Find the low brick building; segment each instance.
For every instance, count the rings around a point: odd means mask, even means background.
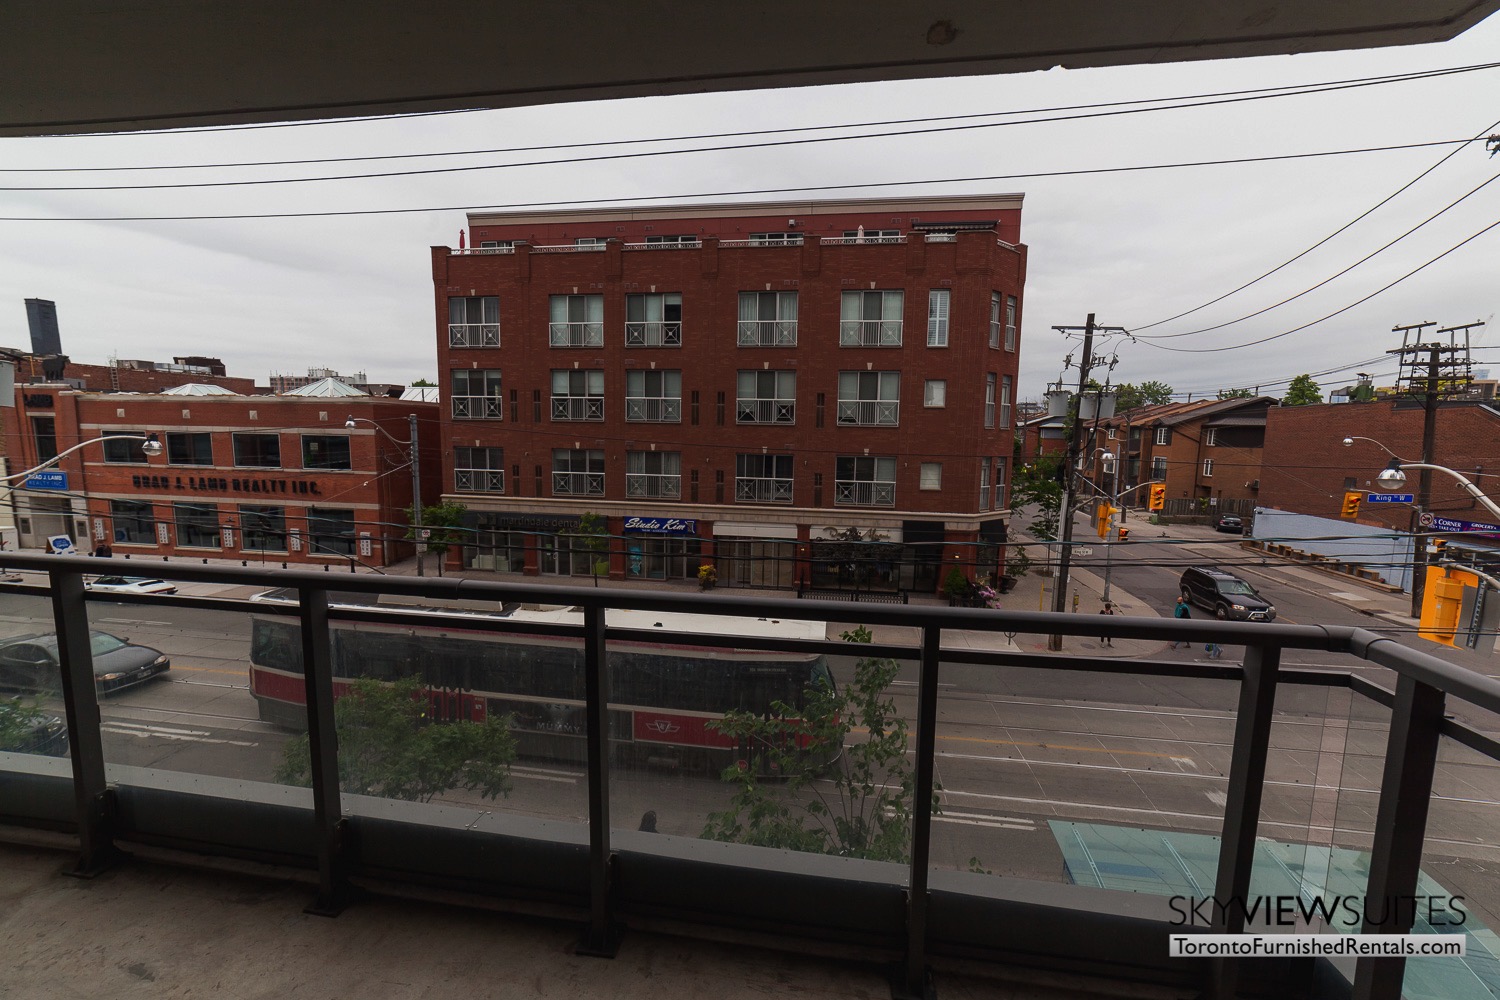
[[[80,551],[90,552],[107,542],[116,556],[225,558],[288,563],[383,566],[412,555],[404,511],[412,502],[407,448],[386,438],[372,423],[400,442],[409,439],[409,414],[417,414],[421,451],[427,455],[422,493],[429,504],[437,501],[439,477],[437,404],[373,397],[193,396],[82,393],[65,385],[17,385],[15,407],[4,410],[5,442],[12,472],[30,469],[80,443],[124,434],[124,440],[97,442],[62,458],[52,474],[10,491],[20,548],[44,548],[48,539],[66,535]],[[156,434],[164,450],[158,457],[146,457],[137,436]],[[353,430],[344,426],[350,415],[360,421]]]

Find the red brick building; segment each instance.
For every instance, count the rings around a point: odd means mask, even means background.
[[[67,535],[80,551],[89,552],[107,541],[116,556],[220,558],[290,563],[382,566],[413,555],[413,545],[403,541],[412,491],[406,447],[393,443],[366,421],[346,429],[347,417],[373,422],[398,441],[409,439],[408,414],[417,413],[421,451],[427,454],[423,491],[427,503],[435,502],[438,490],[438,425],[436,404],[371,397],[223,396],[104,394],[81,392],[64,385],[18,384],[14,407],[4,410],[5,449],[13,473],[31,468],[77,444],[111,436],[156,434],[164,451],[147,458],[139,440],[99,441],[62,458],[52,475],[10,492],[20,548],[42,548],[50,537]]]
[[[1424,412],[1418,400],[1277,407],[1270,411],[1266,434],[1267,461],[1263,471],[1260,505],[1338,520],[1345,491],[1379,492],[1374,480],[1390,457],[1376,445],[1362,440],[1344,448],[1342,438],[1354,436],[1375,439],[1406,461],[1421,461]],[[1488,496],[1500,494],[1495,475],[1500,472],[1500,413],[1493,405],[1460,400],[1442,405],[1437,412],[1434,462],[1469,477]],[[1492,523],[1496,520],[1447,474],[1433,472],[1430,512],[1450,519]],[[1372,504],[1362,503],[1357,523],[1410,531],[1412,508],[1404,504]],[[1419,470],[1409,472],[1406,492],[1417,493]]]
[[[616,578],[693,578],[703,562],[714,562],[721,586],[847,585],[850,563],[817,543],[834,531],[883,543],[855,574],[859,585],[926,590],[937,587],[944,563],[993,571],[1003,539],[1026,254],[1020,242],[1020,195],[986,197],[730,205],[469,216],[466,248],[432,247],[439,369],[444,379],[444,493],[470,506],[479,535],[463,556],[468,566],[540,573],[589,573],[599,559],[570,534],[586,512],[604,517],[614,537],[608,571]]]
[[[61,379],[64,383],[80,383],[82,388],[98,392],[120,392],[153,393],[177,386],[194,383],[215,385],[246,396],[257,392],[253,379],[227,376],[221,360],[201,357],[182,357],[169,364],[145,361],[122,360],[109,365],[92,365],[16,351],[7,351],[4,356],[16,365],[15,380],[19,383],[38,383],[51,381],[43,367],[50,369],[56,364],[62,364]]]

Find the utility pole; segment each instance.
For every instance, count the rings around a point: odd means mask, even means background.
[[[1472,378],[1472,366],[1469,344],[1469,330],[1484,325],[1482,321],[1435,330],[1439,337],[1447,334],[1448,341],[1421,342],[1422,331],[1437,324],[1433,320],[1421,323],[1394,327],[1393,332],[1403,333],[1403,347],[1386,352],[1399,356],[1402,381],[1408,394],[1422,397],[1424,414],[1421,464],[1430,465],[1435,461],[1436,414],[1443,396],[1465,391]],[[1413,548],[1411,616],[1420,618],[1425,589],[1425,572],[1428,560],[1425,536],[1412,523]],[[1431,510],[1431,469],[1425,468],[1420,472],[1415,506],[1412,513],[1413,521]],[[1419,357],[1426,354],[1425,362]]]
[[[1072,421],[1068,446],[1063,457],[1062,503],[1059,511],[1060,515],[1058,575],[1054,594],[1053,611],[1061,614],[1066,610],[1073,527],[1074,482],[1077,457],[1082,434],[1081,405],[1093,363],[1093,341],[1095,333],[1125,333],[1124,328],[1096,328],[1094,313],[1089,313],[1083,329],[1083,341],[1078,390],[1068,410]],[[1056,634],[1049,637],[1048,649],[1052,651],[1060,651],[1062,647],[1062,635]],[[1078,331],[1079,327],[1053,327],[1064,334]]]

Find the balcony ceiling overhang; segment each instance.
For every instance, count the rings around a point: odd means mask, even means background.
[[[516,106],[614,98],[1225,58],[1435,42],[1453,37],[1495,11],[1500,0],[1346,0],[1334,3],[1271,3],[1266,0],[1168,0],[1124,4],[1106,0],[950,0],[940,3],[899,0],[769,0],[737,4],[688,0],[628,3],[369,0],[358,4],[325,0],[73,0],[21,0],[7,5],[0,53],[0,134],[25,135],[146,129]]]

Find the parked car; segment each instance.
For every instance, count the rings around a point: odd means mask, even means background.
[[[177,587],[163,580],[143,577],[113,576],[101,576],[85,582],[86,589],[104,592],[130,594],[177,594]]]
[[[157,649],[133,644],[104,632],[92,631],[90,637],[96,688],[101,694],[143,683],[170,670],[170,659]],[[32,692],[61,690],[61,678],[57,637],[53,633],[10,638],[0,645],[0,689]]]
[[[1217,518],[1214,525],[1216,531],[1242,534],[1244,530],[1244,521],[1239,515],[1225,514]]]
[[[62,719],[35,708],[24,706],[19,699],[0,700],[0,751],[35,754],[58,757],[67,756],[69,744],[66,726]]]
[[[1258,593],[1253,586],[1233,573],[1213,567],[1194,567],[1185,571],[1180,578],[1181,593],[1188,602],[1210,611],[1220,620],[1272,621],[1276,618],[1276,608]]]

